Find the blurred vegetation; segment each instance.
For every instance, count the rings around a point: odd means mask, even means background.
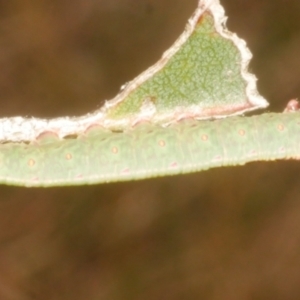
[[[300,299],[300,293],[300,165],[293,161],[269,163],[253,163],[243,167],[216,169],[201,173],[133,182],[93,186],[40,189],[31,189],[0,186],[0,300],[121,299],[211,299],[215,300],[270,299]],[[157,60],[183,30],[187,19],[196,7],[197,0],[27,0],[0,0],[0,112],[2,117],[18,115],[45,117],[83,114],[100,107],[103,100],[114,97],[121,85],[130,80]],[[246,40],[254,55],[251,70],[259,79],[259,90],[271,103],[270,110],[281,111],[289,99],[300,95],[300,2],[296,0],[221,0],[229,17],[228,27]]]

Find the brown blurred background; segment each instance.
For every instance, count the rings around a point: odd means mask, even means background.
[[[195,299],[232,300],[255,299],[300,299],[300,162],[253,163],[243,167],[216,169],[201,173],[133,182],[91,186],[42,189],[31,189],[0,186],[0,300],[58,300],[67,299],[78,300]],[[123,83],[130,80],[157,60],[182,31],[188,18],[196,7],[197,0],[0,0],[0,117],[20,115],[43,117],[84,114],[99,108],[103,100],[113,98]],[[246,40],[254,55],[250,70],[259,78],[259,91],[271,102],[270,111],[281,111],[290,98],[300,96],[300,0],[221,0],[229,17],[228,27]]]

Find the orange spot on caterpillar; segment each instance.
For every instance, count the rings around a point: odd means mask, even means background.
[[[208,139],[208,135],[204,134],[201,136],[201,140],[203,141],[207,141]]]
[[[247,132],[243,129],[240,129],[238,132],[238,133],[240,136],[244,136],[246,133]]]
[[[170,164],[170,167],[174,168],[178,167],[178,166],[177,162],[174,162]]]
[[[29,159],[28,161],[28,165],[29,167],[33,167],[35,164],[35,160],[33,159]]]
[[[68,152],[65,156],[65,157],[67,160],[71,160],[72,159],[72,155],[69,153]]]
[[[277,127],[278,131],[283,131],[284,129],[284,125],[282,124],[278,124]]]
[[[164,147],[166,144],[164,140],[161,140],[158,142],[159,146]]]
[[[113,147],[112,149],[112,153],[117,154],[118,152],[118,148],[117,147]]]

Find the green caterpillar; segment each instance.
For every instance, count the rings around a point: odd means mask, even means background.
[[[296,101],[289,103],[287,110],[296,112],[279,114],[271,113],[250,117],[234,116],[259,108],[267,107],[268,103],[256,92],[256,78],[246,70],[251,56],[244,42],[226,29],[224,11],[218,0],[200,0],[197,9],[188,23],[184,32],[170,49],[164,53],[162,59],[123,88],[119,95],[105,104],[103,108],[92,114],[78,118],[62,118],[51,120],[27,119],[20,117],[0,119],[0,183],[28,186],[48,186],[90,184],[140,179],[158,176],[194,172],[216,167],[244,164],[251,161],[283,159],[298,159],[300,152],[300,117]]]
[[[64,140],[60,140],[51,134],[31,143],[8,143],[0,146],[0,182],[8,184],[31,186],[49,186],[90,184],[129,180],[199,171],[215,167],[234,165],[242,165],[251,161],[298,158],[300,151],[300,113],[294,113],[278,114],[272,113],[249,117],[234,117],[222,120],[208,121],[196,121],[188,120],[173,124],[168,129],[157,126],[142,124],[133,129],[126,132],[111,132],[98,128],[92,128],[82,135]]]

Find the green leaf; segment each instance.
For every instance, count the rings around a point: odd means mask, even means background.
[[[122,92],[103,109],[107,120],[124,124],[125,126],[132,125],[145,120],[155,123],[170,123],[185,118],[205,119],[223,117],[231,115],[241,114],[248,111],[268,106],[267,102],[256,92],[255,77],[247,72],[248,65],[251,55],[244,42],[235,35],[227,31],[224,26],[224,12],[218,1],[200,1],[197,9],[188,23],[184,32],[170,49],[164,53],[163,58],[153,66],[127,85]]]

